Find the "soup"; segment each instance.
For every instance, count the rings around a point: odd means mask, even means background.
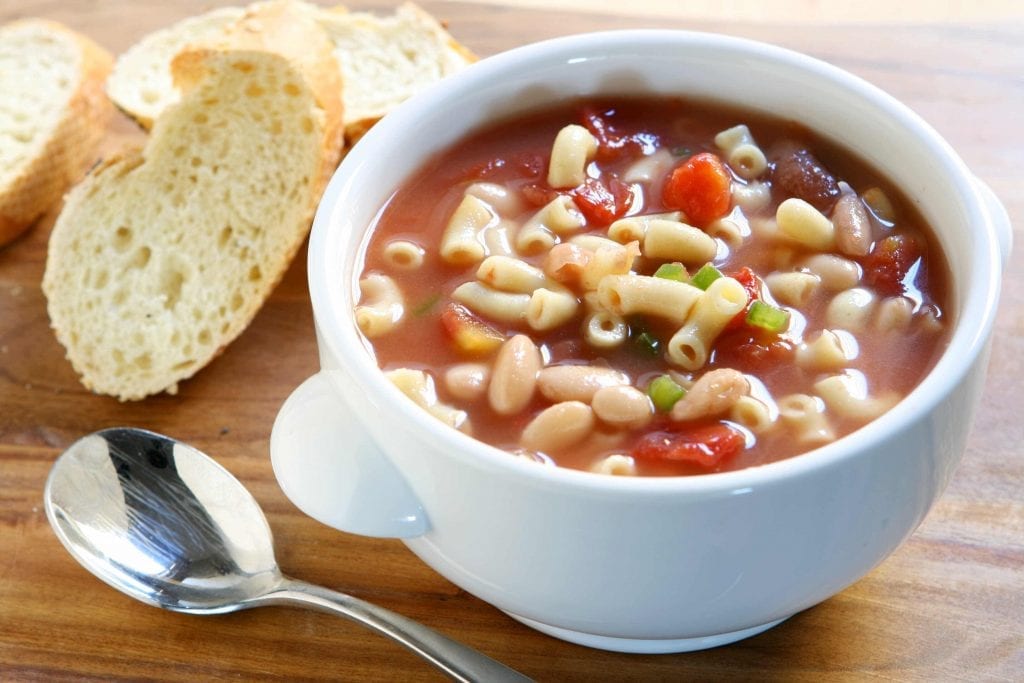
[[[945,310],[948,270],[924,222],[907,199],[864,163],[794,124],[706,103],[650,98],[575,102],[489,127],[439,155],[400,188],[378,215],[366,249],[356,320],[383,371],[405,394],[439,419],[511,454],[543,463],[617,475],[688,475],[739,469],[790,457],[842,437],[882,414],[912,390],[937,359],[948,338]]]

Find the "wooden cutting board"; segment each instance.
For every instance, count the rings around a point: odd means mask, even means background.
[[[421,621],[538,679],[563,681],[771,679],[1020,680],[1024,675],[1024,250],[1018,247],[1007,270],[987,386],[963,463],[949,488],[919,530],[890,558],[849,589],[761,635],[733,645],[699,653],[652,656],[614,654],[571,645],[534,632],[452,585],[419,562],[400,542],[342,535],[302,515],[284,498],[272,475],[267,450],[272,421],[289,391],[318,368],[302,252],[253,324],[226,352],[173,395],[127,404],[84,391],[50,331],[40,284],[55,209],[27,235],[0,252],[0,680],[100,679],[105,680],[437,680],[439,675],[397,646],[343,620],[308,611],[279,609],[203,618],[170,613],[138,604],[92,577],[65,553],[47,525],[41,495],[50,464],[66,445],[85,433],[113,425],[135,425],[175,435],[210,453],[247,485],[264,507],[277,539],[280,564],[291,575],[346,591]],[[556,35],[594,30],[650,26],[719,31],[774,42],[828,60],[883,87],[917,110],[951,142],[975,173],[994,188],[1019,226],[1024,218],[1024,19],[989,24],[913,23],[834,24],[799,14],[800,2],[790,2],[768,23],[731,22],[727,9],[709,12],[715,19],[687,21],[676,3],[655,3],[663,18],[633,18],[626,9],[583,14],[498,4],[423,1],[423,6],[449,22],[451,32],[481,56]],[[220,3],[198,1],[153,2],[2,0],[0,23],[22,16],[43,16],[65,22],[119,53],[147,32]],[[142,136],[123,118],[111,126],[107,152]],[[352,9],[390,9],[392,3],[355,1]]]

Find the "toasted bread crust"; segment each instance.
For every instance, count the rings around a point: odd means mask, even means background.
[[[0,246],[10,242],[24,232],[44,213],[59,202],[62,196],[95,160],[98,147],[113,112],[113,107],[103,91],[104,82],[111,69],[112,57],[107,51],[89,39],[53,21],[32,19],[12,23],[2,28],[0,32],[32,27],[67,41],[75,47],[78,53],[77,80],[73,91],[64,105],[59,121],[38,151],[0,191]]]
[[[163,391],[174,393],[179,383],[205,366],[246,328],[282,276],[304,240],[323,187],[341,152],[341,115],[337,68],[322,30],[290,2],[264,3],[218,43],[190,48],[175,60],[172,68],[184,91],[181,101],[165,110],[156,120],[144,149],[127,151],[100,164],[69,195],[51,236],[43,285],[53,329],[86,388],[130,401]]]
[[[351,12],[343,6],[323,8],[303,3],[302,7],[313,15],[332,35],[335,28],[340,28],[341,41],[345,40],[344,33],[357,25],[356,33],[367,39],[391,29],[398,22],[404,22],[408,30],[402,37],[431,45],[415,57],[424,66],[441,64],[434,75],[423,74],[417,88],[477,60],[477,56],[447,33],[443,25],[414,3],[406,2],[399,7],[393,15],[378,17],[366,12]],[[213,36],[206,34],[226,11],[242,11],[238,8],[223,8],[190,19],[148,36],[119,58],[107,85],[108,92],[119,108],[148,128],[157,109],[142,102],[136,85],[126,75],[147,65],[154,72],[162,68],[160,61],[173,59],[160,51],[165,45],[187,45],[189,30],[204,33],[195,37],[196,41],[212,40]],[[347,93],[344,98],[349,106],[344,121],[346,141],[351,145],[385,114],[403,101],[413,91],[408,83],[387,82],[386,78],[373,83],[373,89],[394,93],[385,104],[369,105],[358,98],[353,102]],[[358,48],[335,43],[335,58],[339,64],[343,81],[352,78],[352,68],[347,63],[354,50],[355,57],[373,62],[387,55],[367,51],[361,55]],[[177,94],[166,89],[157,94],[156,103],[176,102]],[[356,81],[342,93],[370,85]],[[259,7],[259,2],[249,8]]]

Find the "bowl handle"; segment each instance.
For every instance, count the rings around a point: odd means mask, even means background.
[[[387,457],[379,449],[330,385],[326,370],[309,378],[293,391],[281,408],[273,426],[270,442],[271,461],[275,475],[284,493],[302,512],[332,527],[348,532],[367,536],[405,538],[423,535],[429,527],[424,510],[406,482]]]
[[[996,232],[1002,259],[1001,264],[1005,273],[1011,251],[1013,239],[1013,232],[1007,211],[989,185],[975,176],[975,184],[984,202],[990,221]]]

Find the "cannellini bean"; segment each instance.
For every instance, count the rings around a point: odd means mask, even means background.
[[[841,194],[832,211],[832,220],[835,230],[835,241],[840,252],[853,256],[863,256],[867,254],[872,242],[871,224],[866,209],[858,196],[853,191],[846,191]]]
[[[488,401],[494,411],[503,415],[510,415],[522,411],[529,403],[533,396],[542,362],[540,351],[529,337],[520,334],[514,336],[503,343],[496,356],[488,389]]]
[[[598,390],[605,387],[629,385],[629,378],[622,372],[609,368],[584,365],[556,365],[544,368],[538,373],[537,386],[541,394],[550,401],[559,402],[576,400],[589,403]]]
[[[598,389],[593,395],[591,402],[594,413],[601,421],[618,428],[626,429],[641,428],[647,425],[651,421],[654,410],[650,398],[643,392],[631,386],[609,386]]]
[[[529,449],[547,453],[561,451],[583,440],[594,427],[594,415],[590,406],[580,401],[567,401],[550,406],[537,415],[524,429],[521,440],[523,447]]]
[[[860,265],[854,261],[832,254],[823,254],[812,255],[803,261],[802,266],[811,273],[817,275],[821,283],[824,287],[833,291],[841,291],[855,287],[860,281],[862,273]]]
[[[446,370],[444,377],[445,385],[449,393],[457,399],[469,401],[475,400],[486,394],[487,384],[490,374],[490,369],[487,365],[479,363],[463,363],[452,366]]]
[[[749,394],[750,384],[742,373],[730,368],[722,368],[706,372],[694,383],[685,396],[674,405],[670,415],[674,421],[684,421],[720,415],[730,410],[740,397]]]

